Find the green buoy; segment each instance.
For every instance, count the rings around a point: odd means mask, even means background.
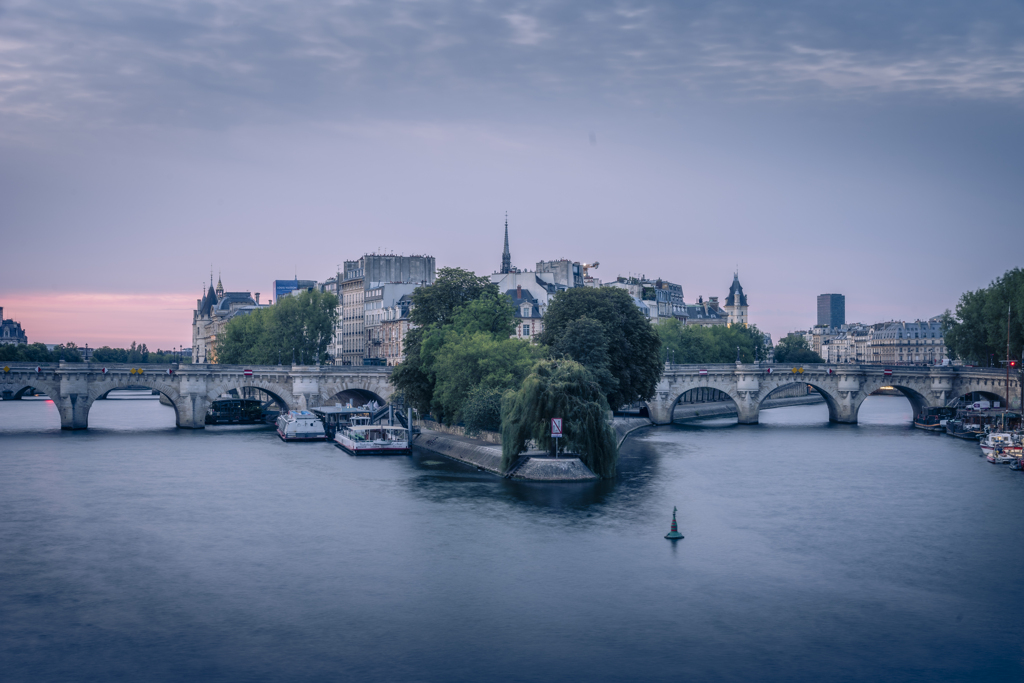
[[[664,538],[671,540],[676,540],[684,538],[684,537],[678,530],[676,518],[676,513],[677,509],[675,506],[673,509],[673,517],[670,532]]]

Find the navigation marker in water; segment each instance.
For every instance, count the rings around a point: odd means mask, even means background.
[[[673,512],[673,517],[670,532],[664,538],[674,541],[685,537],[678,531],[676,517],[676,513],[677,509],[674,505]]]

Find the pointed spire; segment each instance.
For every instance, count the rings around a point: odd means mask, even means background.
[[[507,211],[506,213],[505,222],[504,251],[502,257],[501,273],[506,274],[511,272],[511,260],[509,248]]]
[[[217,284],[216,291],[218,298],[223,296],[224,290],[221,280],[221,276],[219,271],[218,273],[218,280]]]

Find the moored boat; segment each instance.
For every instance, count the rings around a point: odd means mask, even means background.
[[[305,410],[293,410],[279,416],[277,420],[277,432],[283,441],[319,441],[326,440],[326,435],[322,422],[312,413]]]
[[[406,454],[411,452],[409,443],[408,432],[404,427],[384,425],[353,424],[339,430],[335,438],[336,446],[354,455],[373,455]]]
[[[1007,457],[1018,457],[1022,455],[1022,447],[1020,443],[1015,441],[1012,433],[1000,432],[991,432],[981,440],[980,445],[983,454],[987,456],[997,455],[1004,455]],[[1000,462],[1009,462],[1007,459]],[[990,456],[990,461],[995,462]]]
[[[927,408],[914,418],[914,426],[921,429],[940,432],[947,430],[947,422],[956,414],[956,409],[951,407],[934,407],[932,408]]]
[[[991,453],[986,456],[986,458],[990,463],[997,464],[1005,464],[1012,463],[1020,459],[1017,456],[1000,450]]]

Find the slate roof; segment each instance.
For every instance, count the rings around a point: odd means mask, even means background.
[[[734,279],[730,288],[729,293],[725,301],[725,306],[734,306],[737,293],[739,295],[739,306],[747,306],[747,298],[744,293],[741,285],[738,279],[738,274],[734,274]]]

